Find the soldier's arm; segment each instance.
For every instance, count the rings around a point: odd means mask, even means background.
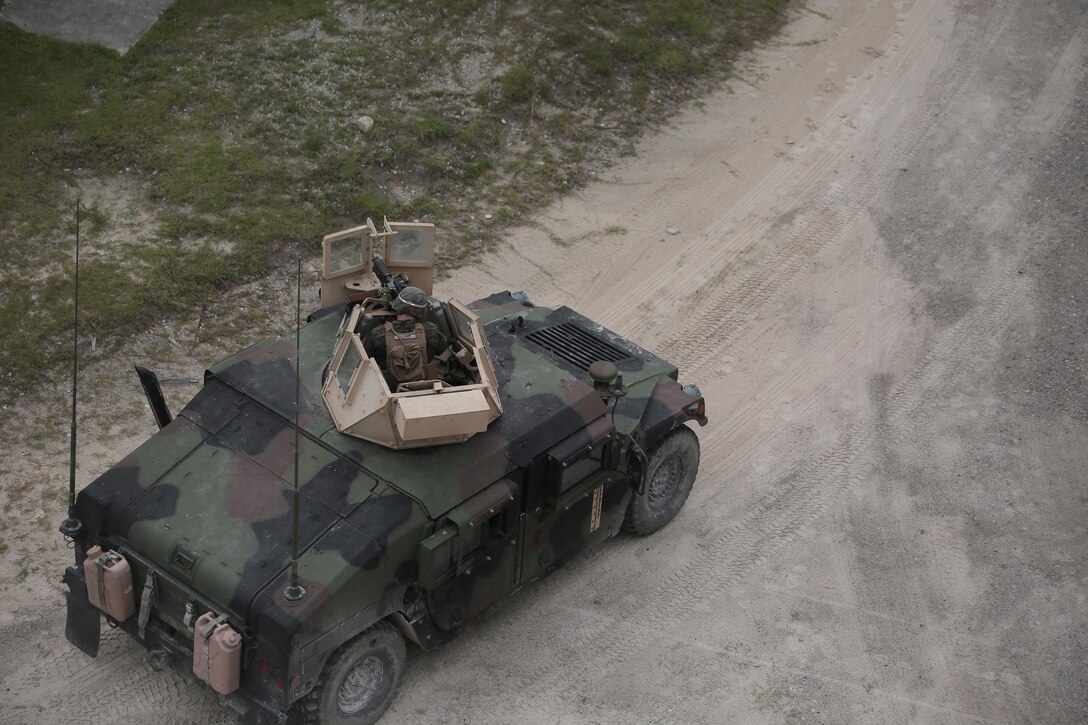
[[[424,329],[427,339],[428,354],[432,359],[446,350],[449,345],[449,340],[440,330],[436,324],[428,321],[424,323]]]
[[[369,357],[378,361],[379,365],[385,365],[386,349],[385,330],[384,326],[379,326],[372,329],[363,339],[363,343],[364,349]]]

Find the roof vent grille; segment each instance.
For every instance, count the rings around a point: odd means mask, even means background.
[[[634,359],[628,352],[610,343],[603,340],[574,323],[569,322],[537,330],[525,336],[527,339],[568,363],[586,372],[593,363],[602,360],[616,364]]]

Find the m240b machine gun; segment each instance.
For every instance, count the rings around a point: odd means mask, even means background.
[[[408,284],[408,279],[405,274],[401,273],[394,276],[387,267],[381,254],[374,252],[372,256],[372,269],[381,286],[381,294],[388,294],[390,300],[395,299]]]

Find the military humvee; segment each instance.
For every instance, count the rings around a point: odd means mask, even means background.
[[[450,344],[432,378],[394,385],[365,344],[365,328],[383,324],[405,282],[432,293],[434,225],[385,222],[382,231],[368,224],[325,237],[321,306],[300,329],[279,339],[266,339],[207,369],[202,390],[172,419],[153,374],[139,369],[160,431],[81,491],[64,530],[74,541],[75,565],[68,568],[68,639],[92,657],[97,655],[102,617],[147,647],[153,667],[173,666],[205,682],[249,722],[283,722],[289,713],[307,723],[371,723],[387,709],[406,663],[406,640],[428,651],[449,639],[464,622],[585,549],[623,530],[648,535],[670,521],[688,497],[699,463],[699,441],[685,422],[705,424],[704,401],[696,386],[680,386],[676,367],[566,307],[537,308],[521,293],[502,292],[469,304],[432,301],[428,314]]]

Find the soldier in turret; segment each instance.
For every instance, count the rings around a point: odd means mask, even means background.
[[[444,377],[440,359],[449,347],[449,341],[436,324],[426,319],[431,303],[429,296],[419,288],[409,286],[402,290],[392,303],[393,310],[397,313],[395,320],[378,325],[363,336],[364,348],[369,356],[377,361],[385,373],[392,388],[400,384]]]

